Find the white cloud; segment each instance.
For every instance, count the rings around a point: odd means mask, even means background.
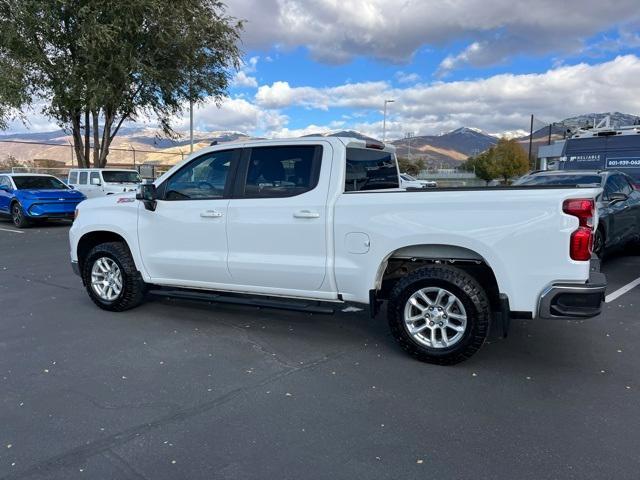
[[[410,73],[402,71],[398,71],[394,76],[399,83],[415,83],[421,80],[421,78],[419,74],[415,73]]]
[[[254,76],[248,75],[257,72],[257,65],[259,61],[259,56],[253,56],[243,62],[238,72],[234,76],[231,81],[231,86],[236,87],[257,88],[258,84],[257,80]]]
[[[616,0],[615,5],[599,0],[539,0],[535,3],[507,0],[462,0],[443,2],[439,0],[340,0],[235,0],[229,6],[229,13],[248,20],[243,39],[248,48],[268,48],[275,45],[284,48],[307,47],[314,58],[329,62],[344,62],[361,55],[394,62],[405,62],[420,48],[426,45],[441,46],[462,39],[470,39],[484,47],[481,55],[468,55],[467,61],[475,65],[499,61],[507,56],[518,53],[576,52],[583,48],[585,41],[596,34],[640,19],[638,0]]]
[[[266,131],[276,131],[284,127],[287,121],[287,117],[279,112],[264,109],[242,98],[225,98],[219,107],[212,101],[197,106],[194,111],[194,128],[199,131],[209,131],[230,130],[250,133]],[[187,110],[184,115],[176,119],[173,125],[177,131],[186,131],[189,127],[189,116]]]
[[[406,88],[393,88],[388,82],[369,82],[322,88],[290,86],[286,81],[260,87],[256,95],[256,104],[264,108],[277,109],[296,106],[326,110],[335,107],[349,107],[355,111],[372,110],[381,112],[384,99],[394,99],[395,103],[388,106],[388,137],[401,136],[402,132],[437,133],[462,126],[479,127],[486,131],[501,132],[527,127],[531,113],[544,120],[558,120],[574,114],[590,112],[622,111],[632,113],[640,113],[640,97],[632,94],[640,85],[640,57],[628,54],[601,64],[591,65],[584,63],[556,68],[540,74],[502,74],[484,79],[414,85]],[[381,122],[361,122],[352,127],[379,137],[382,129]]]
[[[270,85],[264,85],[259,88],[255,98],[257,103],[266,108],[281,108],[292,105],[296,105],[311,108],[326,110],[330,107],[366,108],[372,104],[380,103],[384,100],[383,91],[388,88],[388,82],[377,82],[349,83],[344,85],[328,88],[302,87],[291,87],[288,82],[279,81]]]
[[[231,86],[238,87],[242,87],[257,88],[258,83],[255,77],[249,76],[243,71],[238,71],[235,75],[231,82]]]

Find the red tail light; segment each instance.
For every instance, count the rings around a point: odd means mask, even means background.
[[[564,202],[563,207],[564,213],[577,217],[579,221],[579,228],[572,233],[570,241],[570,256],[573,260],[580,261],[586,261],[590,260],[593,249],[593,233],[595,209],[595,203],[593,199],[569,199]]]

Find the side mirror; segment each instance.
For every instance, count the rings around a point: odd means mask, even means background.
[[[629,196],[624,193],[620,192],[614,192],[609,195],[609,201],[610,205],[611,205],[628,200]]]
[[[136,200],[142,200],[147,210],[154,211],[156,207],[157,201],[157,192],[155,184],[151,183],[138,185],[136,196]]]
[[[101,184],[101,182],[99,178],[91,178],[90,183],[92,184],[90,185],[100,186]]]

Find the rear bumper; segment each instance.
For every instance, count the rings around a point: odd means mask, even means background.
[[[581,319],[595,317],[601,313],[607,284],[605,275],[601,272],[598,258],[592,258],[589,279],[585,284],[577,284],[563,283],[553,284],[546,289],[540,297],[538,305],[538,317],[548,319]]]

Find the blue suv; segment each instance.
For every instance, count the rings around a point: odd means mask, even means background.
[[[0,174],[0,214],[10,216],[15,226],[21,229],[30,225],[34,220],[54,218],[62,218],[73,219],[75,209],[78,204],[86,198],[83,194],[70,188],[57,178],[51,175],[22,173],[18,174]]]

